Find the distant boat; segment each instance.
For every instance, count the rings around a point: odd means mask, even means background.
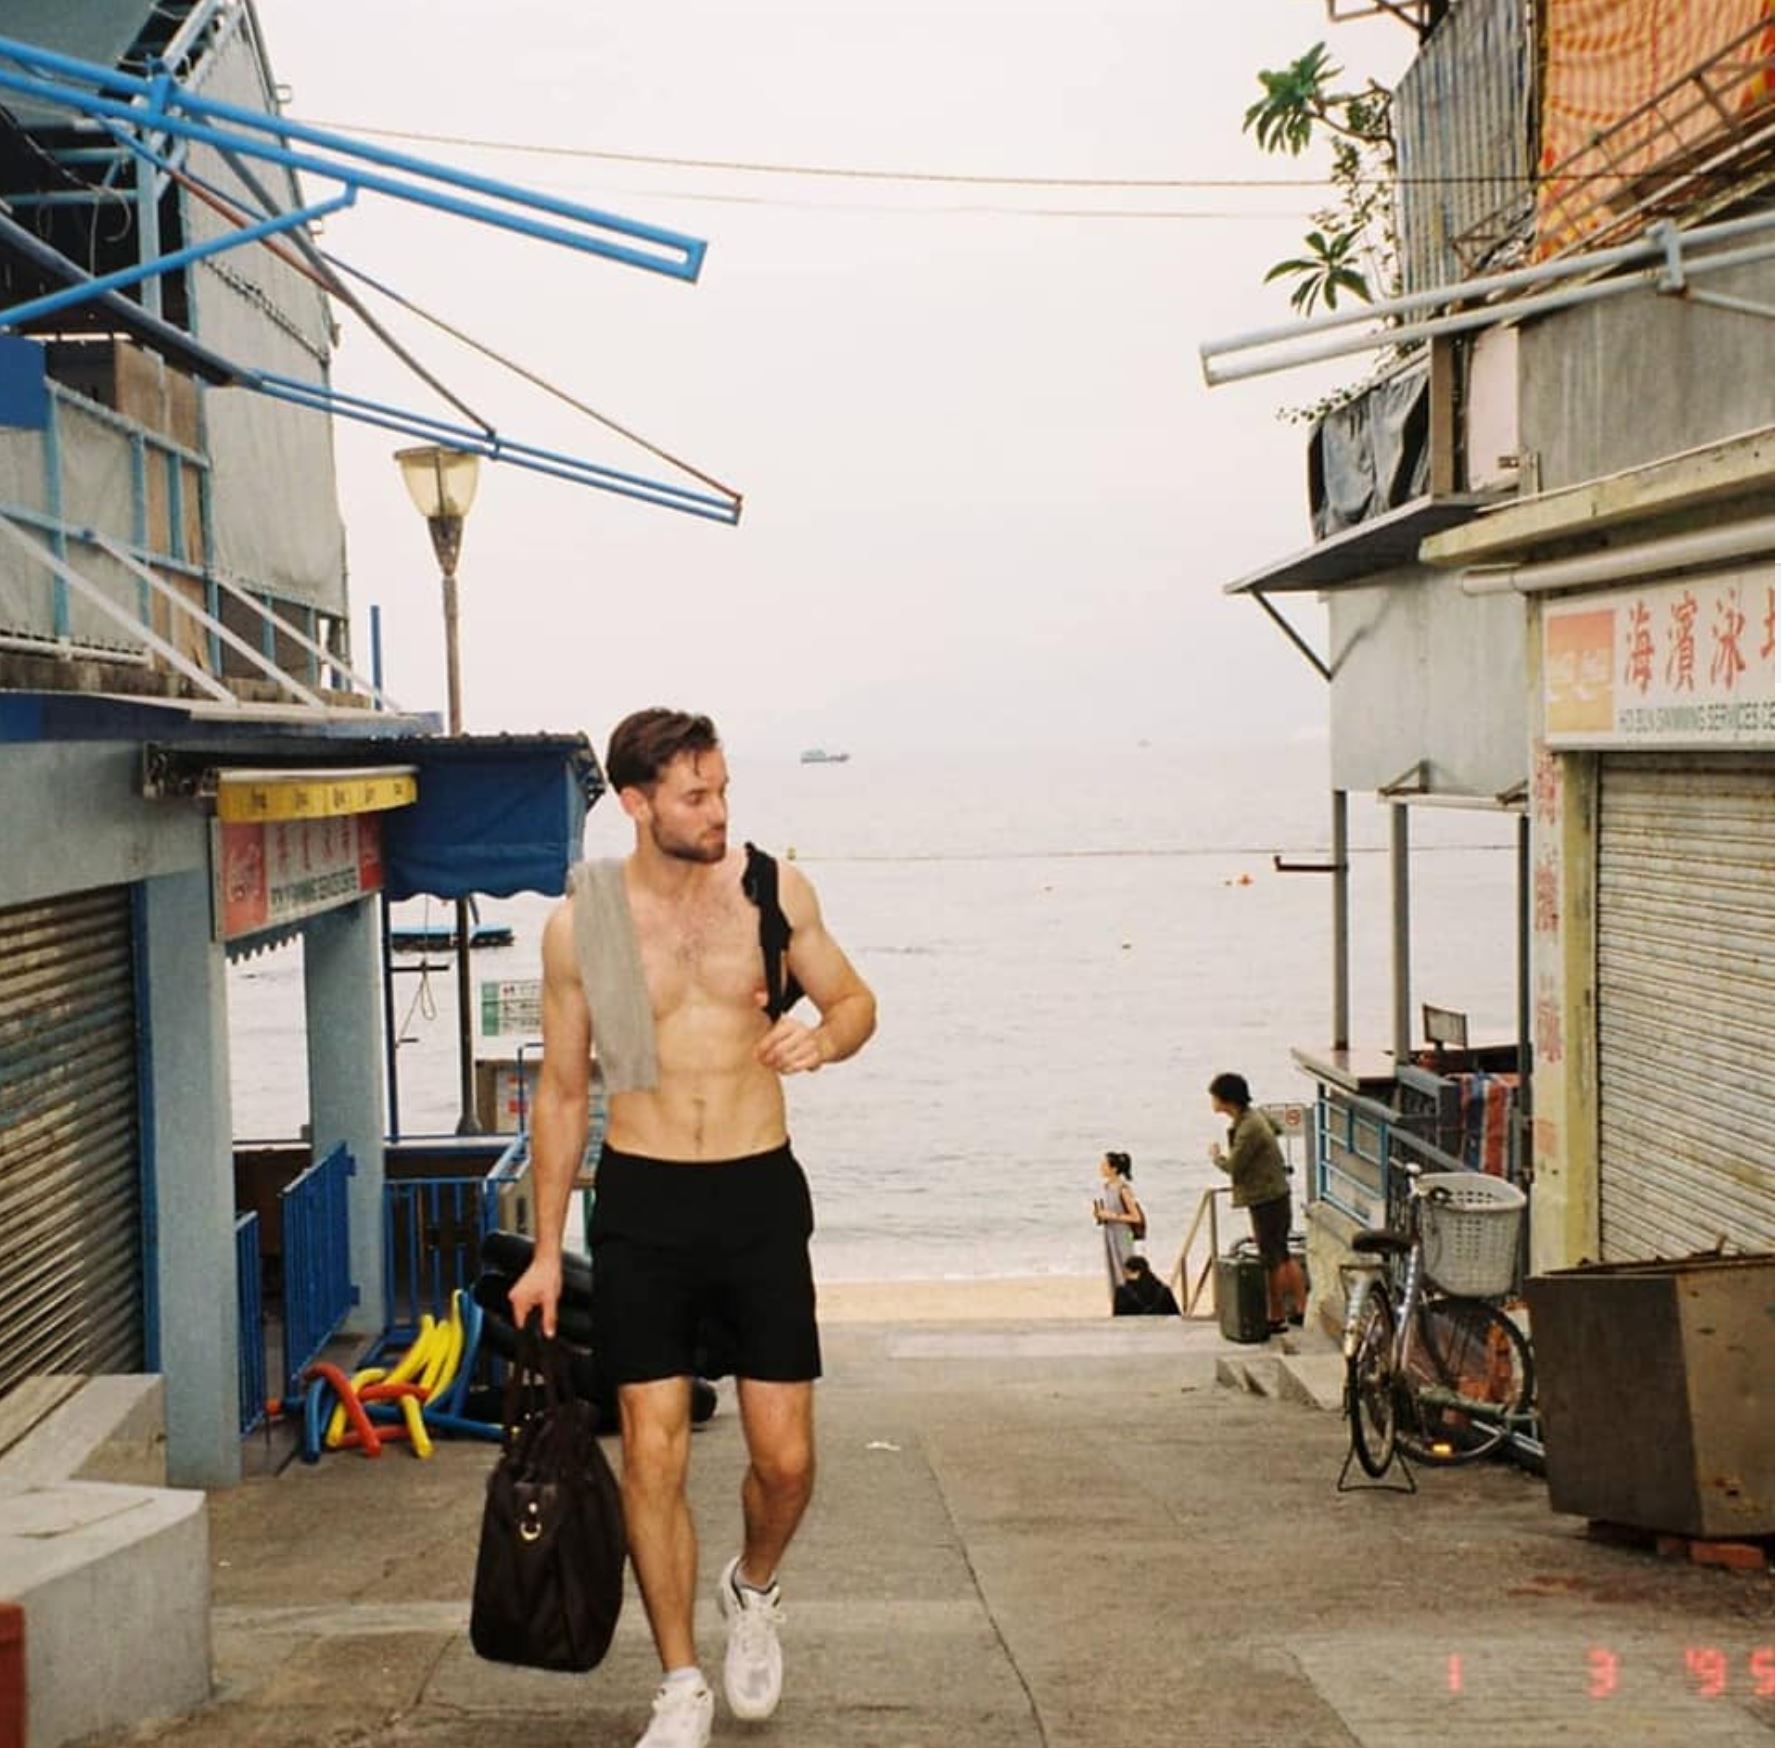
[[[801,753],[800,762],[806,764],[835,763],[847,762],[851,755],[846,751],[831,751],[821,748],[810,748]]]
[[[456,944],[455,924],[447,922],[421,925],[393,925],[390,932],[390,946],[396,952],[409,952],[454,949]],[[513,932],[510,926],[503,924],[472,924],[470,945],[472,950],[513,945]]]

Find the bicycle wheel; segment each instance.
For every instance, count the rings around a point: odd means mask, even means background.
[[[1512,1430],[1510,1417],[1525,1413],[1533,1394],[1533,1364],[1526,1338],[1510,1318],[1482,1300],[1452,1297],[1422,1300],[1406,1348],[1397,1437],[1409,1455],[1426,1464],[1449,1465],[1479,1460],[1502,1446]]]
[[[1390,1465],[1399,1433],[1396,1395],[1392,1379],[1393,1313],[1385,1289],[1375,1282],[1368,1290],[1360,1312],[1355,1343],[1347,1361],[1344,1394],[1352,1449],[1364,1472],[1375,1479],[1382,1477]]]

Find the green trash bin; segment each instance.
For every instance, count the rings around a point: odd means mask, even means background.
[[[1580,1266],[1533,1277],[1526,1283],[1550,1500],[1555,1510],[1650,1531],[1701,1538],[1758,1537],[1774,1532],[1774,1255],[1770,1253]]]

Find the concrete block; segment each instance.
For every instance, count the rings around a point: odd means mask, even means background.
[[[1217,1362],[1217,1381],[1263,1397],[1277,1397],[1280,1392],[1279,1379],[1281,1356],[1264,1352],[1252,1355],[1222,1355]]]
[[[67,1481],[40,1484],[0,1481],[0,1599],[24,1610],[27,1732],[31,1748],[49,1748],[82,1737],[177,1715],[204,1703],[211,1691],[207,1501],[202,1493]]]
[[[166,1486],[164,1384],[159,1374],[94,1376],[83,1381],[0,1459],[0,1481],[38,1485],[70,1478],[143,1487]]]
[[[1279,1393],[1282,1399],[1327,1412],[1338,1412],[1342,1406],[1345,1371],[1345,1364],[1339,1352],[1290,1355],[1279,1363]]]

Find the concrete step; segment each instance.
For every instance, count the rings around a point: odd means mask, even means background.
[[[89,1378],[70,1394],[48,1389],[38,1400],[58,1397],[56,1406],[13,1443],[0,1464],[0,1603],[22,1610],[27,1738],[32,1748],[43,1748],[191,1710],[209,1697],[211,1673],[207,1499],[201,1492],[165,1488],[163,1382],[159,1376]]]
[[[1327,1412],[1339,1412],[1342,1406],[1345,1365],[1340,1353],[1317,1352],[1282,1357],[1279,1367],[1279,1393],[1282,1399]]]
[[[1219,1356],[1216,1365],[1216,1375],[1218,1383],[1269,1398],[1277,1398],[1280,1393],[1280,1375],[1281,1355],[1262,1349],[1249,1353],[1227,1353]]]
[[[1344,1368],[1340,1354],[1322,1351],[1299,1353],[1268,1347],[1258,1347],[1251,1350],[1221,1353],[1216,1362],[1217,1382],[1250,1393],[1328,1412],[1341,1410]]]
[[[210,1691],[210,1639],[206,1501],[203,1493],[72,1481],[38,1484],[0,1481],[0,1600],[23,1608],[28,1743],[46,1748],[119,1727],[180,1714],[206,1701]]]
[[[157,1374],[82,1376],[59,1374],[28,1378],[13,1395],[37,1397],[50,1406],[0,1456],[0,1479],[21,1484],[73,1479],[162,1488],[166,1483],[163,1379]]]

